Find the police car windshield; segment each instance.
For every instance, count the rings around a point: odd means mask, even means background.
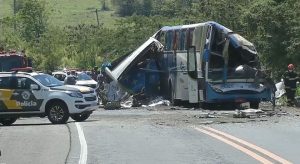
[[[37,80],[43,85],[49,87],[62,86],[63,84],[64,83],[60,81],[52,76],[45,74],[41,74],[43,75],[38,75],[32,76]]]
[[[79,73],[77,76],[77,80],[92,80],[92,78],[88,75],[84,73]]]

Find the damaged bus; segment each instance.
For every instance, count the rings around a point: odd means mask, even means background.
[[[106,68],[106,73],[114,80],[118,82],[121,86],[134,94],[143,92],[146,96],[163,96],[171,101],[172,104],[176,105],[184,102],[206,104],[224,103],[229,104],[237,104],[249,102],[251,108],[258,108],[261,101],[271,101],[272,97],[271,89],[266,83],[263,76],[259,76],[260,66],[258,55],[254,45],[238,34],[223,26],[215,22],[205,22],[196,24],[166,27],[162,28],[147,41],[130,54],[120,60],[117,65],[110,69]]]

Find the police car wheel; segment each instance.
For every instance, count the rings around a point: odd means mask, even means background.
[[[5,126],[9,126],[13,124],[18,118],[1,118],[0,121],[1,124]]]
[[[49,121],[54,124],[65,124],[69,118],[69,113],[65,104],[58,102],[54,103],[53,103],[48,107],[47,114]]]
[[[89,118],[90,114],[91,113],[85,113],[81,114],[77,114],[71,115],[71,118],[77,122],[81,122],[84,121]]]

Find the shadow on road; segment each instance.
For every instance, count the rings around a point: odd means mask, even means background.
[[[52,126],[59,125],[59,124],[45,123],[38,123],[34,124],[31,123],[27,124],[14,124],[9,126],[43,126],[47,125],[47,126],[51,125]],[[6,127],[4,125],[0,125],[0,127],[3,126],[1,127]]]
[[[74,123],[77,121],[69,121],[65,124],[53,124],[49,122],[50,123],[29,123],[27,124],[23,123],[21,124],[19,123],[20,124],[16,123],[9,126],[54,126],[62,125],[66,125],[70,123]],[[87,120],[81,123],[88,122],[96,122],[100,120],[94,119],[90,119],[92,120]],[[0,127],[9,127],[7,126],[5,126],[0,124]]]
[[[96,122],[101,120],[95,119],[89,119],[82,122],[78,122],[80,123],[89,122]],[[77,121],[69,121],[66,123],[75,123]]]

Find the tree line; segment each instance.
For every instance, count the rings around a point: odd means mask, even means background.
[[[116,7],[115,14],[123,18],[118,20],[113,28],[84,24],[62,27],[50,25],[48,19],[50,14],[45,6],[46,1],[38,0],[24,0],[18,7],[16,16],[8,17],[0,20],[0,45],[7,49],[26,49],[27,54],[33,58],[35,67],[42,70],[52,70],[62,67],[69,67],[90,68],[107,60],[112,60],[133,50],[156,32],[161,26],[195,23],[213,20],[227,27],[240,34],[255,44],[263,65],[268,69],[272,70],[274,74],[278,76],[285,70],[288,63],[300,64],[300,1],[298,0],[112,0],[112,4]]]

